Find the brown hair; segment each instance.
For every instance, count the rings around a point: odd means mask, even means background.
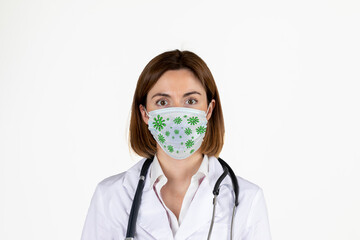
[[[151,134],[146,123],[142,119],[141,113],[139,109],[139,104],[146,106],[147,95],[150,90],[156,83],[163,73],[169,70],[187,69],[193,72],[200,82],[206,91],[208,105],[213,98],[215,101],[215,106],[213,110],[212,115],[208,121],[206,133],[199,151],[210,156],[214,156],[218,157],[223,147],[225,130],[223,116],[219,94],[213,77],[205,62],[193,52],[187,51],[173,50],[161,54],[155,57],[147,64],[139,77],[133,99],[131,113],[129,137],[131,148],[139,155],[143,157],[149,158],[155,155],[156,151],[156,141]]]

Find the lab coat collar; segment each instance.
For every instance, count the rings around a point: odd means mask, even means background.
[[[167,182],[167,180],[163,172],[157,157],[155,153],[155,155],[153,161],[149,170],[150,172],[149,179],[150,183],[150,187],[153,187],[157,179],[161,177],[165,177],[166,181],[164,182]]]
[[[200,185],[183,220],[174,238],[171,230],[165,208],[161,204],[151,186],[149,179],[150,170],[148,171],[143,192],[141,203],[138,216],[137,224],[156,239],[185,239],[205,225],[210,226],[211,217],[212,217],[213,188],[217,180],[223,172],[223,168],[215,156],[208,157],[209,165],[209,172]],[[124,187],[127,189],[130,196],[134,196],[138,181],[141,167],[146,159],[144,158],[127,171],[124,180]],[[223,196],[221,192],[225,186],[232,189],[232,184],[230,178],[226,177],[221,184],[219,199]],[[229,212],[224,210],[222,204],[217,204],[216,218],[221,218]]]

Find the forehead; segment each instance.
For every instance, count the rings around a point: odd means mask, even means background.
[[[169,70],[164,73],[158,80],[149,92],[149,95],[160,92],[164,92],[181,93],[192,90],[198,90],[196,91],[206,92],[200,81],[193,73],[193,72],[187,69],[181,69],[179,70]]]

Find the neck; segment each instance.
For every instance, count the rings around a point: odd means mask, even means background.
[[[158,147],[157,156],[162,169],[166,177],[170,181],[183,181],[192,177],[198,170],[202,162],[203,158],[203,154],[197,151],[187,158],[185,159],[176,159],[172,158],[165,153],[160,147]]]

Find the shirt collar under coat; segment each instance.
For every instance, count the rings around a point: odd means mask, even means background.
[[[167,179],[163,172],[156,154],[155,155],[153,161],[151,165],[149,177],[150,179],[150,187],[153,187],[157,179],[163,178],[163,184],[166,184],[167,180]],[[195,180],[199,180],[203,177],[209,176],[208,175],[209,169],[208,171],[209,166],[208,155],[204,154],[202,162],[198,170],[192,177],[192,181]]]
[[[197,193],[195,196],[183,221],[175,236],[173,236],[170,227],[168,227],[168,221],[166,212],[158,200],[150,182],[150,170],[148,171],[143,192],[137,223],[137,225],[141,227],[157,239],[185,239],[206,224],[209,224],[211,220],[213,195],[212,191],[217,180],[223,172],[223,168],[215,156],[207,156],[209,167],[208,175],[204,179],[200,185]],[[139,178],[140,170],[146,158],[145,157],[126,172],[123,184],[126,189],[127,189],[129,196],[134,196]],[[224,199],[229,199],[229,194],[233,195],[232,184],[230,177],[225,177],[221,184],[220,193],[218,197],[218,202],[228,201]],[[226,216],[231,216],[231,209],[227,207],[225,209],[222,204],[218,204],[216,213],[216,217],[221,219]],[[157,221],[153,221],[154,216],[158,216]],[[129,208],[128,213],[129,215],[130,209]]]

